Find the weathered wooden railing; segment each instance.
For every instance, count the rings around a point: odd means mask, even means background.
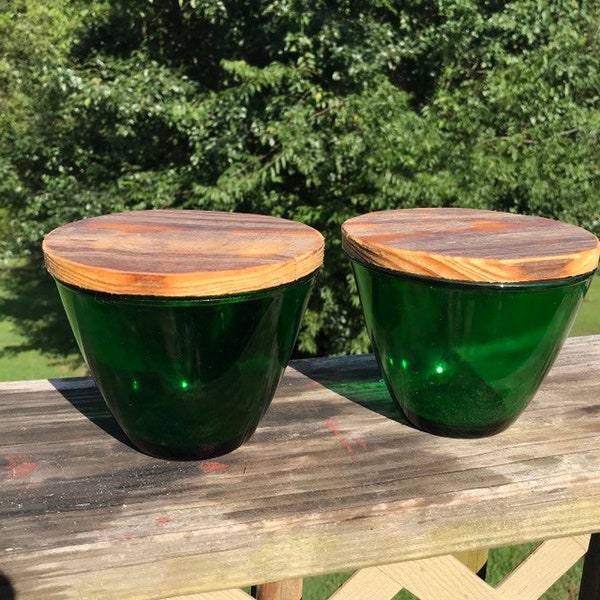
[[[400,422],[371,356],[296,361],[287,371],[274,401],[254,437],[239,450],[218,459],[201,462],[169,462],[151,458],[131,448],[102,403],[92,382],[86,379],[5,383],[0,385],[0,599],[130,599],[224,600],[249,597],[235,587],[294,579],[286,584],[259,587],[262,598],[299,598],[299,577],[346,570],[358,571],[333,597],[337,600],[390,598],[403,587],[423,599],[534,599],[587,550],[589,533],[600,530],[600,336],[570,339],[531,405],[515,424],[498,436],[473,440],[446,439],[422,433]],[[547,540],[530,559],[493,590],[451,555],[459,552],[537,540]],[[584,571],[581,598],[598,598],[598,549],[595,536]]]

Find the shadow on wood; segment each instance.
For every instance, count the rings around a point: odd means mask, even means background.
[[[9,579],[0,572],[0,600],[15,600],[16,598],[15,591]]]
[[[338,363],[335,357],[329,358],[305,359],[293,361],[291,365],[294,369],[335,393],[376,413],[403,424],[413,427],[405,418],[390,396],[375,359],[373,355],[351,356],[345,358],[345,367],[343,381],[340,377]]]
[[[64,379],[50,379],[49,381],[58,392],[76,409],[93,423],[117,440],[137,450],[123,431],[107,406],[92,378],[66,378]],[[82,395],[82,388],[86,391]]]

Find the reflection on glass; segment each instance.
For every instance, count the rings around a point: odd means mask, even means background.
[[[161,457],[182,459],[211,457],[231,451],[249,438],[268,407],[292,351],[315,274],[296,282],[269,290],[222,298],[178,300],[115,296],[81,290],[57,282],[60,295],[79,347],[102,394],[115,417],[134,444],[147,453]]]
[[[352,261],[368,332],[385,381],[392,396],[406,417],[418,427],[438,434],[456,436],[480,436],[499,432],[516,419],[534,394],[562,345],[590,283],[591,275],[551,282],[503,285],[465,284],[392,273]]]

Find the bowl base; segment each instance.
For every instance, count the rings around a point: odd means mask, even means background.
[[[498,434],[504,430],[515,421],[515,417],[505,419],[490,424],[475,426],[457,426],[450,424],[437,422],[423,417],[403,407],[400,407],[401,412],[411,425],[425,432],[444,437],[461,438],[476,438],[487,437]]]
[[[247,438],[231,440],[231,441],[201,445],[194,448],[179,448],[167,447],[129,435],[130,440],[137,449],[153,457],[162,459],[184,461],[202,460],[214,458],[227,454],[237,449],[245,442]]]

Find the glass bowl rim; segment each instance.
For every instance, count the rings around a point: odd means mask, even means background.
[[[596,273],[598,269],[582,274],[561,278],[514,282],[488,282],[470,281],[429,276],[405,272],[368,263],[346,253],[352,264],[357,264],[369,270],[400,279],[411,280],[425,284],[443,287],[503,291],[532,291],[538,289],[544,289],[562,287],[566,287],[580,283],[589,279]]]
[[[308,283],[317,278],[320,273],[321,267],[298,279],[280,285],[239,293],[205,296],[158,296],[108,293],[80,287],[62,281],[54,277],[55,282],[73,293],[93,298],[100,302],[117,305],[121,304],[163,307],[182,306],[194,306],[235,303],[264,298],[303,284]]]

